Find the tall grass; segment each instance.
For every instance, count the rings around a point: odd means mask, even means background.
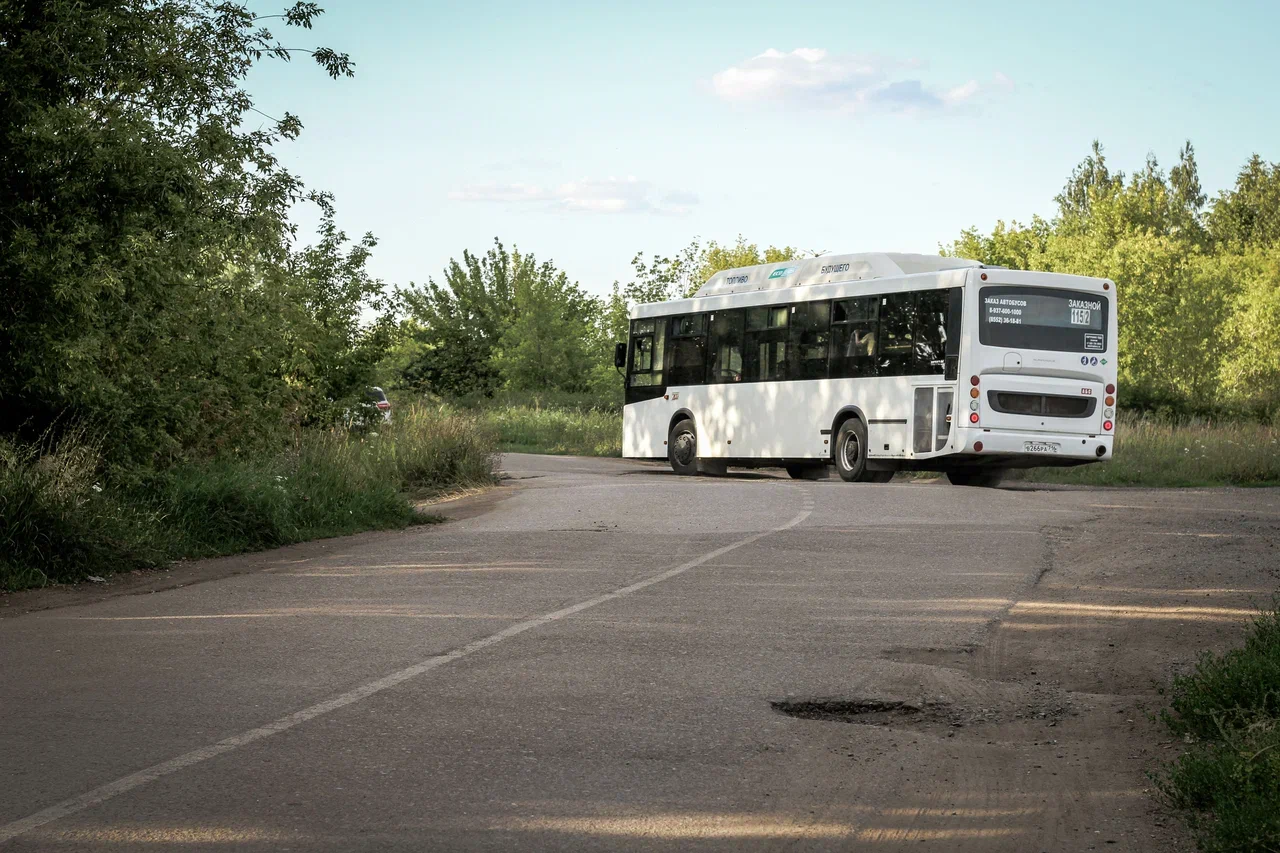
[[[455,399],[442,405],[452,411],[467,413],[495,435],[501,451],[593,456],[620,456],[622,449],[622,394],[608,395],[554,391],[534,392],[505,390],[488,397],[478,394]]]
[[[499,447],[504,451],[597,456],[620,456],[622,449],[622,426],[620,414],[596,409],[580,410],[565,408],[536,408],[525,406],[501,406],[478,410],[479,420],[499,437]]]
[[[302,433],[291,447],[272,453],[231,454],[163,471],[116,471],[104,476],[97,450],[81,437],[62,441],[57,447],[21,447],[0,443],[0,589],[15,589],[154,565],[171,559],[235,553],[365,530],[395,528],[430,519],[415,512],[410,498],[430,497],[450,490],[493,482],[496,437],[473,417],[413,405],[397,412],[396,422],[360,436],[337,430]]]
[[[1178,422],[1148,417],[1127,416],[1122,413],[1117,425],[1112,461],[1071,468],[1038,468],[1021,474],[1022,478],[1043,482],[1071,483],[1095,485],[1175,486],[1280,484],[1280,428],[1249,422],[1217,422],[1195,419]]]

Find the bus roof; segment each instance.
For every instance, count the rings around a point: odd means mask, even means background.
[[[694,298],[779,289],[845,281],[866,280],[956,269],[982,267],[979,262],[967,259],[908,253],[855,253],[833,255],[732,269],[716,273],[694,294]]]

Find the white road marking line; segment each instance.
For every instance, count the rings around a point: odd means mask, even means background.
[[[1267,517],[1280,517],[1280,513],[1263,510],[1257,510],[1211,507],[1172,504],[1163,506],[1153,505],[1096,504],[1090,504],[1090,508],[1158,510],[1185,512],[1248,515]]]
[[[418,676],[528,631],[634,593],[682,574],[714,559],[765,537],[797,526],[813,512],[813,496],[804,490],[801,512],[783,524],[733,542],[648,578],[547,614],[523,621],[447,653],[432,657],[332,698],[271,722],[133,773],[0,827],[0,844],[52,822],[84,810],[183,769],[279,733],[377,694]]]

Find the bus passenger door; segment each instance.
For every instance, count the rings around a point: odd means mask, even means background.
[[[928,455],[945,450],[951,433],[953,419],[954,388],[947,386],[925,386],[915,388],[913,404],[913,456]]]

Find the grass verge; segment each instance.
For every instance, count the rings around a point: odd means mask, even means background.
[[[1208,853],[1280,851],[1280,612],[1274,609],[1259,616],[1250,627],[1244,646],[1221,655],[1203,655],[1192,674],[1175,679],[1171,704],[1162,715],[1166,726],[1189,743],[1188,750],[1156,779],[1165,803],[1183,813],[1197,838],[1200,849]]]
[[[1172,420],[1121,413],[1116,433],[1114,457],[1110,462],[1067,468],[1038,468],[1012,472],[1010,476],[1029,481],[1108,486],[1147,486],[1170,487],[1240,485],[1280,485],[1280,428],[1248,421]],[[471,413],[496,435],[501,451],[600,456],[621,456],[622,421],[620,407],[598,397],[557,393],[540,394],[504,392],[492,398],[476,397],[455,401],[456,410]]]
[[[1218,422],[1191,420],[1179,423],[1122,415],[1117,426],[1113,459],[1109,462],[1069,468],[1041,468],[1028,470],[1021,478],[1042,482],[1129,486],[1280,485],[1280,428],[1249,422]]]
[[[223,555],[368,530],[397,528],[432,519],[414,511],[413,500],[493,482],[496,437],[473,418],[432,408],[410,406],[397,412],[396,422],[360,436],[334,430],[303,433],[292,447],[273,454],[227,455],[162,471],[116,471],[104,477],[96,448],[81,437],[64,440],[56,447],[25,447],[0,441],[0,589],[12,590],[157,565],[178,558]]]
[[[597,395],[560,392],[524,392],[502,391],[491,397],[475,395],[454,400],[450,404],[451,409],[473,416],[496,437],[498,449],[504,452],[517,452],[612,457],[620,457],[622,450],[622,426],[621,401]]]
[[[480,422],[497,434],[500,449],[504,451],[595,456],[621,456],[622,448],[621,414],[599,410],[581,410],[566,408],[534,408],[523,406],[501,406],[479,410],[477,414]]]

